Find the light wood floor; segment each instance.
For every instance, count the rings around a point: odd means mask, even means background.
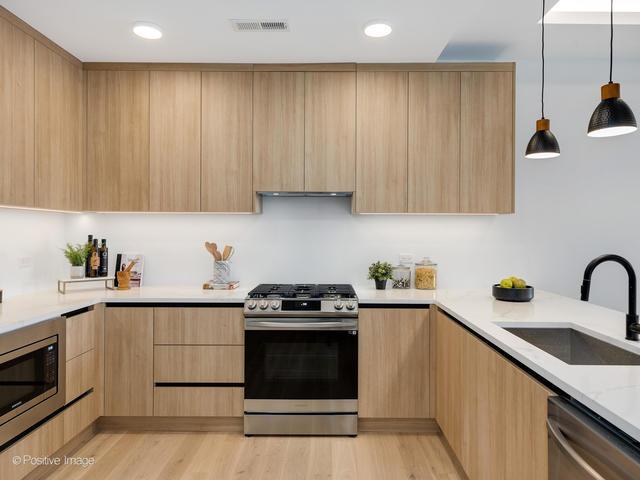
[[[461,479],[438,434],[386,434],[364,433],[355,438],[341,437],[246,437],[238,433],[151,433],[99,433],[72,456],[79,457],[96,457],[95,465],[84,467],[68,465],[56,470],[50,478],[60,480],[137,479],[141,480],[160,479],[272,479],[285,480],[316,479],[411,480],[430,479]]]

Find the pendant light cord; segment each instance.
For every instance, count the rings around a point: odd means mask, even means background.
[[[612,80],[613,57],[613,44],[614,30],[613,7],[613,0],[611,0],[610,5],[610,67],[609,72],[610,74],[609,83],[613,83]]]
[[[542,70],[541,93],[541,118],[544,119],[544,101],[545,79],[545,21],[546,1],[542,0],[542,22],[541,20],[542,28],[541,53],[542,65]]]

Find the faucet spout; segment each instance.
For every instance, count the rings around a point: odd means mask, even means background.
[[[596,258],[589,263],[585,270],[581,287],[581,301],[589,301],[591,278],[594,271],[599,265],[605,262],[612,261],[621,265],[626,271],[628,275],[628,312],[626,316],[626,339],[636,341],[640,341],[640,326],[636,303],[637,301],[637,281],[635,272],[630,262],[623,257],[613,254],[606,254]]]

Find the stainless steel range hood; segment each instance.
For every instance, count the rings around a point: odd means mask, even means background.
[[[269,197],[349,197],[353,196],[353,192],[284,192],[280,191],[280,192],[259,191],[258,194],[262,196]]]

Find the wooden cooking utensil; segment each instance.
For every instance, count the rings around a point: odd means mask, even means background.
[[[232,251],[232,247],[231,247],[228,245],[227,244],[224,248],[222,255],[222,257],[223,261],[227,261]]]

